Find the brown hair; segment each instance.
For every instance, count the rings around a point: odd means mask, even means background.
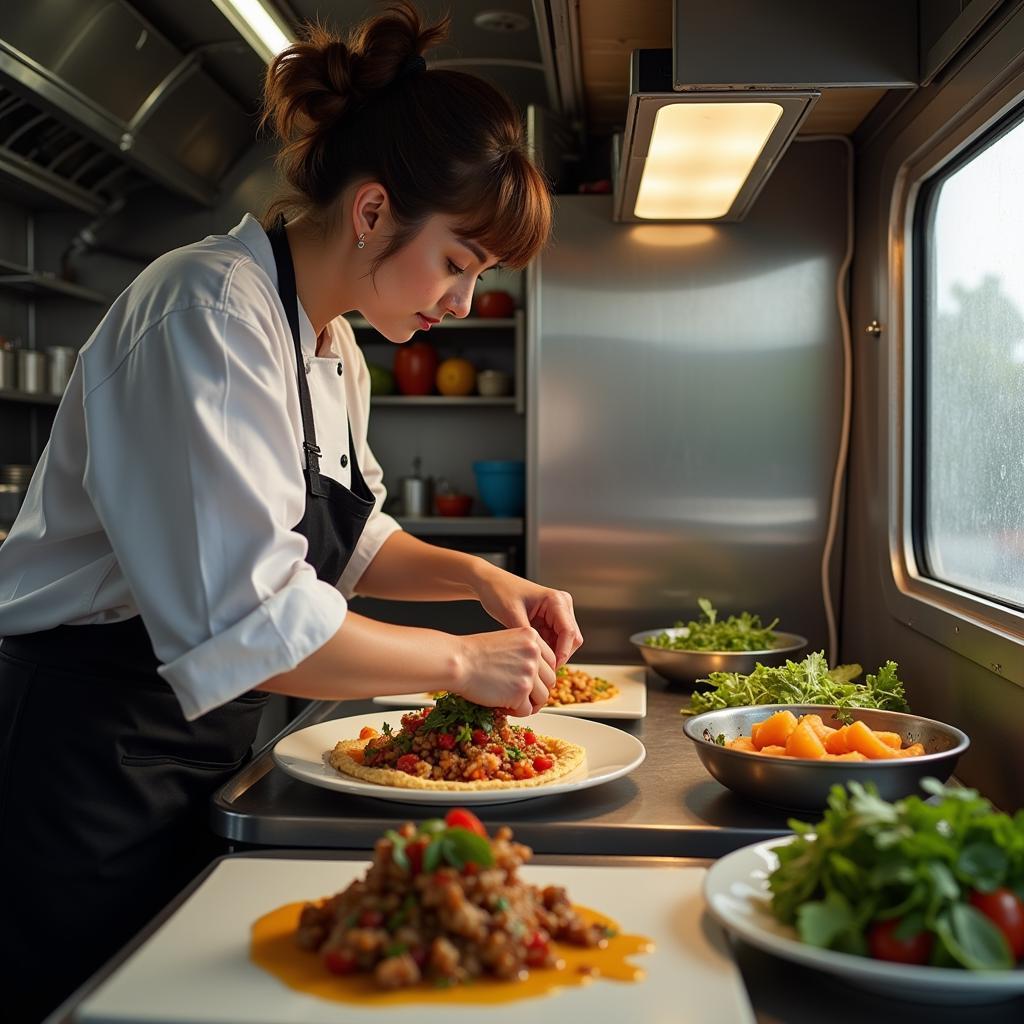
[[[380,258],[381,262],[412,239],[432,213],[455,215],[460,232],[515,269],[526,265],[546,243],[552,222],[549,186],[527,155],[520,116],[509,100],[493,86],[473,75],[445,69],[418,70],[415,58],[447,37],[450,17],[426,27],[411,0],[400,0],[354,28],[344,40],[318,24],[307,26],[303,39],[278,55],[267,70],[262,124],[271,123],[283,142],[277,160],[289,190],[272,201],[264,221],[269,224],[279,213],[316,213],[323,222],[332,216],[332,204],[350,182],[363,178],[378,181],[386,188],[397,228]]]

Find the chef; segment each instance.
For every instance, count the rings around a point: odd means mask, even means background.
[[[263,704],[271,693],[331,700],[443,688],[523,716],[544,704],[556,670],[582,643],[569,595],[539,586],[472,557],[410,538],[383,510],[383,475],[367,444],[369,373],[342,312],[357,311],[396,345],[447,316],[466,317],[476,281],[497,263],[522,268],[544,244],[550,229],[550,202],[544,180],[525,154],[519,114],[493,87],[463,72],[426,69],[421,53],[444,39],[448,24],[424,25],[414,6],[403,1],[338,38],[318,26],[273,62],[266,77],[265,120],[283,140],[278,163],[287,186],[261,222],[248,215],[231,231],[167,253],[144,271],[115,302],[82,351],[21,512],[0,552],[0,874],[6,881],[0,948],[13,1020],[40,1018],[156,913],[216,852],[206,826],[208,796],[249,758]],[[476,599],[505,629],[467,637],[383,624],[347,609],[353,594],[404,600]]]

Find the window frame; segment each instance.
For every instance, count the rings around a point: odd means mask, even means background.
[[[888,565],[883,577],[886,602],[891,613],[905,625],[1012,682],[1024,687],[1024,611],[929,575],[923,550],[922,493],[926,453],[915,454],[915,440],[922,437],[924,375],[924,298],[926,251],[920,247],[925,218],[932,218],[940,184],[1024,120],[1024,74],[1019,74],[962,119],[953,118],[898,169],[889,212],[888,237],[888,323],[893,327],[882,381],[888,404],[884,459],[888,480]]]

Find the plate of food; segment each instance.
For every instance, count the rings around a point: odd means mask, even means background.
[[[796,835],[744,847],[715,862],[706,877],[705,894],[712,915],[739,938],[774,955],[840,976],[852,984],[899,998],[951,1005],[990,1002],[1024,996],[1024,816],[1000,813],[974,791],[927,780],[922,784],[932,799],[911,796],[893,803],[882,800],[872,788],[855,782],[834,789],[824,819],[816,825],[790,821]]]
[[[632,772],[647,756],[643,743],[626,732],[594,721],[539,714],[511,721],[501,710],[479,706],[453,694],[445,694],[432,706],[413,711],[382,712],[319,723],[283,737],[273,748],[274,761],[283,771],[305,782],[346,793],[408,803],[453,804],[499,803],[560,794],[606,783]]]
[[[638,719],[646,716],[647,695],[645,667],[636,665],[575,664],[563,666],[556,672],[556,685],[552,690],[548,704],[542,709],[542,713],[568,715],[597,719]],[[383,706],[400,707],[416,707],[431,706],[444,691],[435,691],[374,697],[374,702]]]
[[[84,1022],[132,1021],[140,1024],[278,1024],[283,1021],[364,1024],[386,1020],[436,1024],[485,1019],[496,1024],[559,1018],[601,1024],[632,1020],[663,1024],[677,1019],[679,992],[687,992],[686,1019],[693,1024],[753,1024],[754,1018],[741,977],[720,929],[706,914],[701,890],[706,869],[690,863],[605,866],[529,864],[532,853],[504,826],[490,834],[466,808],[452,808],[445,818],[398,826],[379,837],[369,862],[307,857],[237,855],[220,860],[174,912],[83,1001],[74,1018]]]
[[[806,638],[795,634],[776,631],[777,618],[766,625],[759,616],[748,611],[721,617],[709,599],[698,598],[699,618],[688,621],[679,620],[673,627],[660,627],[635,633],[629,638],[647,665],[669,680],[693,685],[716,671],[751,672],[757,664],[780,665],[807,646]]]

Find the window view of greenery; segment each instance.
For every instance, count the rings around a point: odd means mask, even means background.
[[[1024,607],[1024,192],[1019,185],[1024,174],[1024,128],[1021,124],[942,182],[926,237],[928,306],[925,312],[926,377],[925,469],[923,495],[924,548],[930,576],[1013,605]]]

